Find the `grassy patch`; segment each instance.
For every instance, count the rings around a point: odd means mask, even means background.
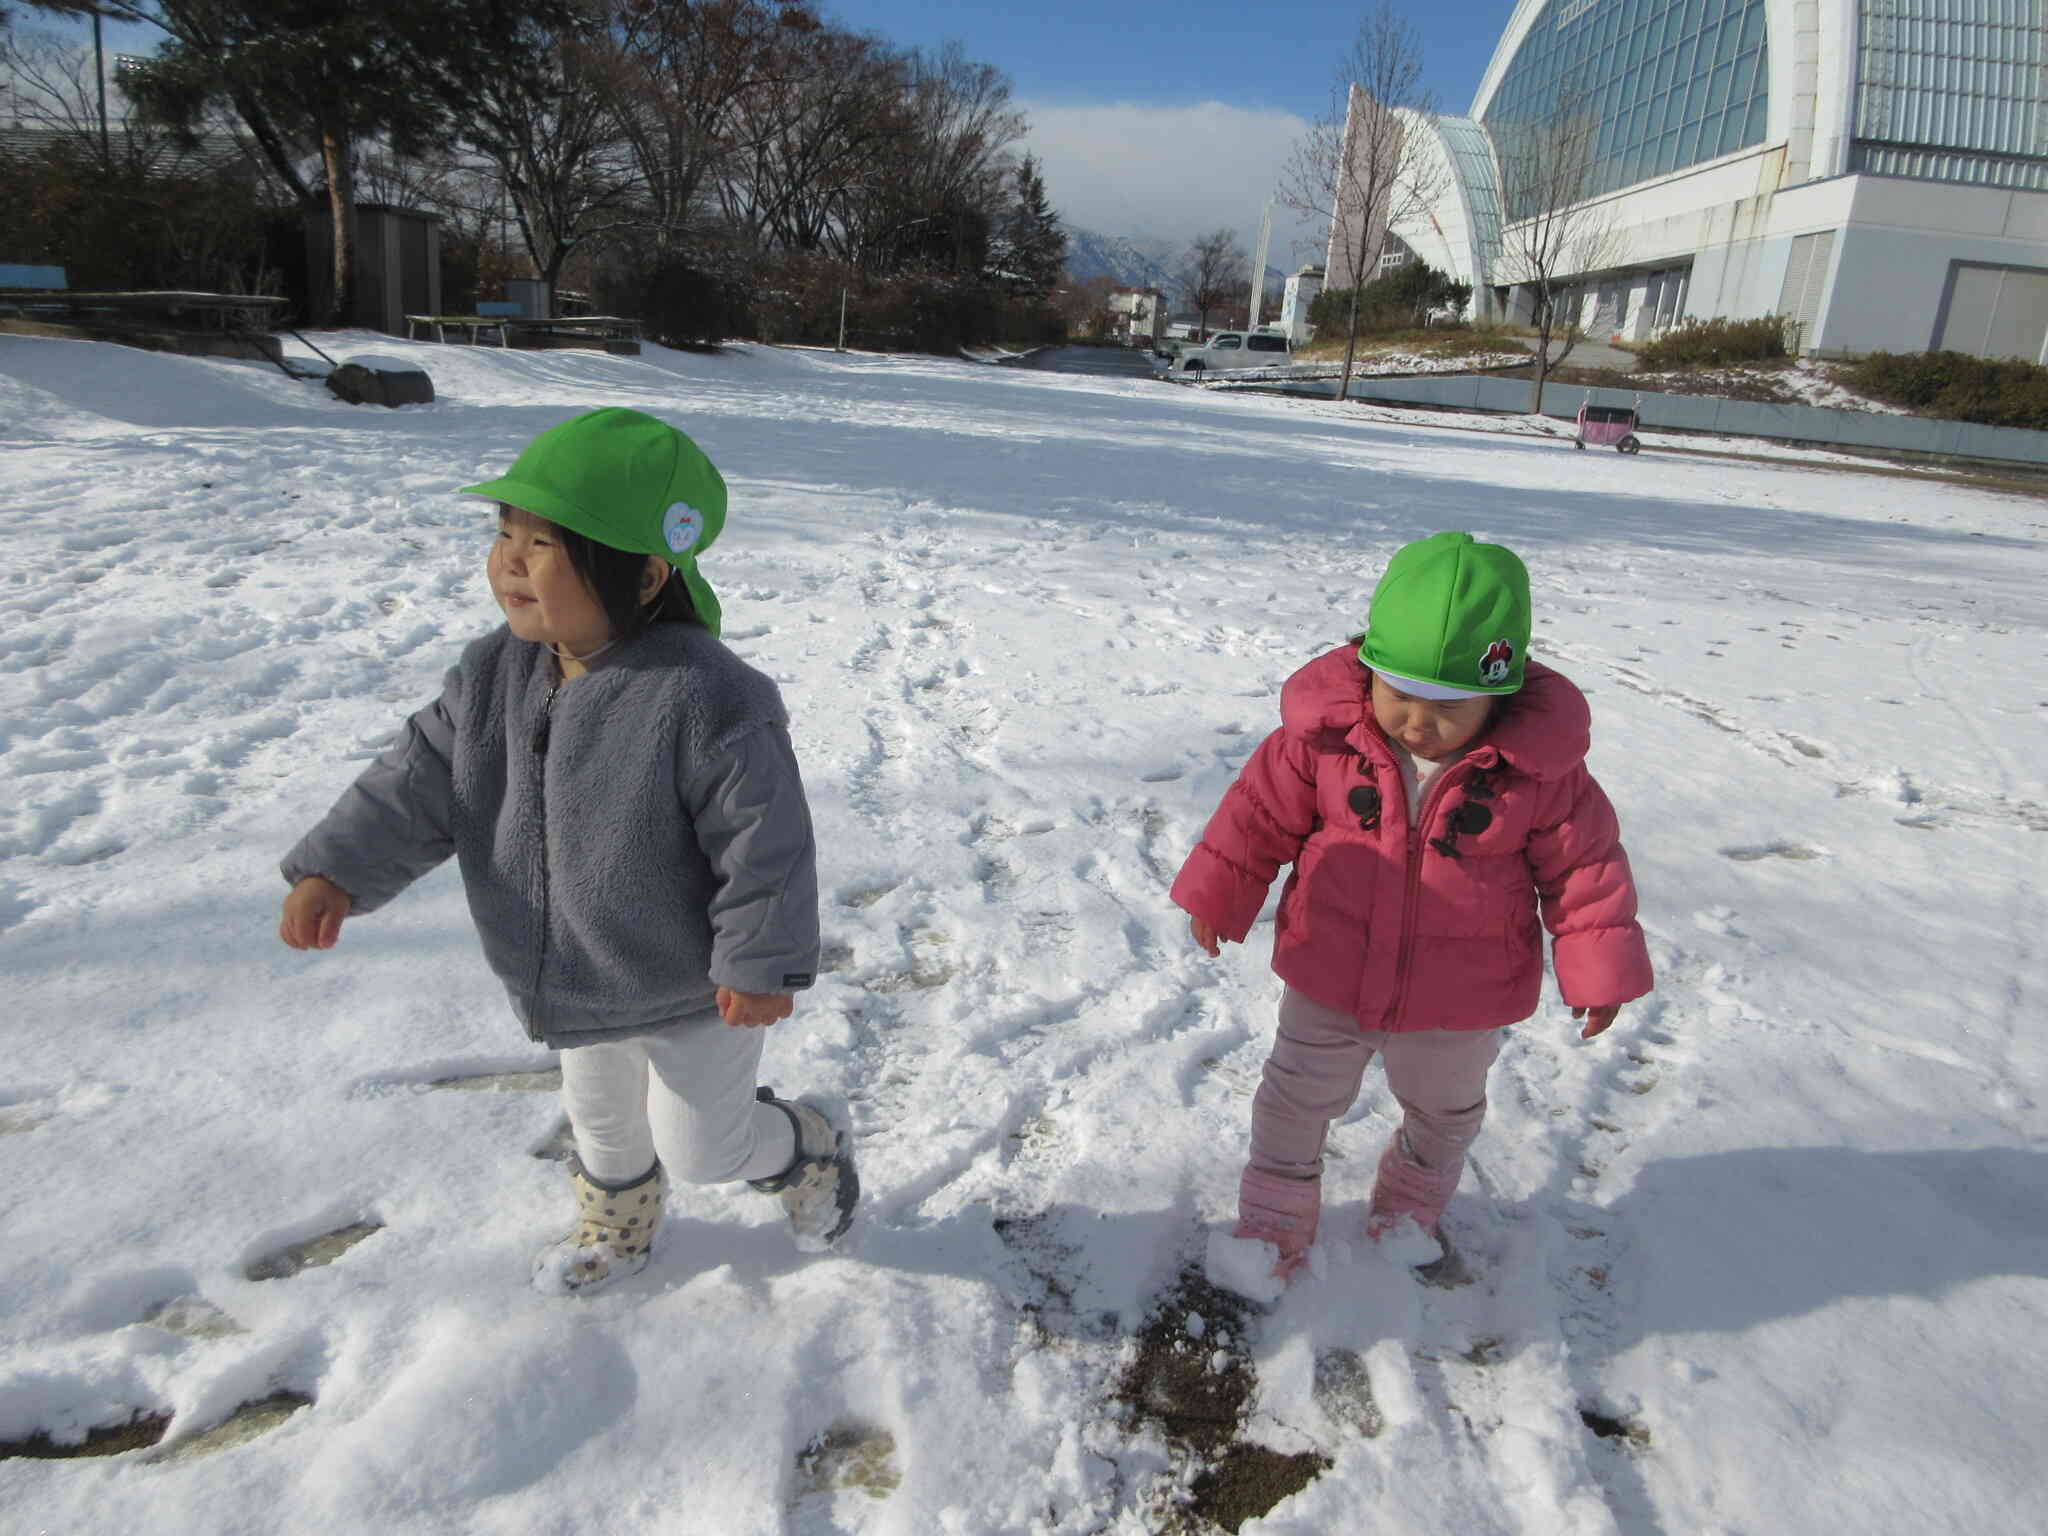
[[[1434,357],[1459,357],[1521,349],[1511,337],[1498,329],[1432,328],[1428,329],[1361,334],[1357,342],[1357,357],[1366,358],[1387,354],[1416,355]],[[1318,339],[1295,351],[1294,361],[1341,362],[1346,345],[1340,335],[1333,339]]]

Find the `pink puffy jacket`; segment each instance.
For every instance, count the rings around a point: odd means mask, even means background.
[[[1570,1007],[1618,1005],[1648,993],[1653,983],[1630,871],[1611,804],[1584,764],[1591,715],[1579,690],[1557,672],[1530,661],[1522,691],[1503,699],[1475,746],[1428,785],[1418,824],[1410,826],[1401,774],[1369,707],[1370,674],[1349,646],[1330,651],[1296,672],[1282,688],[1282,723],[1247,760],[1173,884],[1172,900],[1231,940],[1245,939],[1282,864],[1294,864],[1279,905],[1272,967],[1288,984],[1326,1006],[1354,1015],[1363,1030],[1475,1029],[1509,1025],[1532,1015],[1539,1000],[1543,961],[1538,913],[1552,935],[1560,992]]]

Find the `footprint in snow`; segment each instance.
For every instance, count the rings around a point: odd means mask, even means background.
[[[1719,850],[1723,856],[1737,862],[1754,862],[1774,858],[1798,862],[1820,860],[1829,857],[1824,850],[1812,846],[1780,840],[1768,844],[1726,847]]]
[[[263,1281],[293,1277],[308,1268],[324,1267],[334,1262],[351,1249],[383,1229],[383,1223],[375,1220],[363,1220],[273,1249],[249,1263],[243,1272],[250,1281]]]
[[[790,1507],[793,1529],[802,1533],[835,1533],[858,1527],[862,1506],[888,1499],[902,1483],[895,1437],[888,1429],[853,1417],[838,1421],[809,1440],[797,1456]],[[857,1523],[851,1527],[840,1522],[848,1517]]]

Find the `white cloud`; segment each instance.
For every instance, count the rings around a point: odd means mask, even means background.
[[[1025,102],[1031,130],[1024,147],[1041,159],[1049,197],[1067,224],[1111,235],[1159,238],[1183,247],[1196,236],[1224,226],[1239,232],[1248,255],[1254,251],[1264,204],[1275,196],[1290,150],[1310,126],[1300,117],[1280,110],[1248,110],[1213,101],[1169,108],[1136,105],[1052,106]],[[1276,203],[1268,260],[1274,270],[1323,260],[1322,243],[1307,223]]]

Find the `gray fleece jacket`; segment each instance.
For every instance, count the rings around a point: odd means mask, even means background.
[[[353,915],[373,912],[453,853],[486,956],[531,1036],[555,1048],[698,1020],[715,1011],[714,988],[781,994],[811,985],[818,957],[817,884],[811,823],[778,689],[698,625],[664,622],[628,642],[564,685],[546,648],[499,630],[467,647],[438,700],[413,715],[397,738],[282,862],[287,882],[321,874],[351,895]]]

